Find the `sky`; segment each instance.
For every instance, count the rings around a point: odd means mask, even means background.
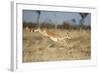
[[[39,22],[41,23],[42,22],[48,22],[56,24],[62,24],[63,22],[67,22],[72,24],[75,25],[79,25],[80,21],[82,18],[79,14],[80,13],[74,12],[66,12],[52,11],[41,11],[40,18]],[[28,22],[37,22],[38,13],[34,10],[23,10],[23,21]],[[86,25],[90,25],[91,23],[91,14],[89,13],[84,20],[84,24]],[[75,22],[73,20],[74,18]]]

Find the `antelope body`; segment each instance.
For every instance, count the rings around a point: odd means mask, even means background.
[[[64,40],[65,38],[70,39],[70,37],[66,36],[68,37],[62,37],[58,34],[54,32],[49,31],[46,29],[43,30],[37,29],[34,31],[37,32],[37,31],[44,36],[49,38],[53,41],[56,42]]]

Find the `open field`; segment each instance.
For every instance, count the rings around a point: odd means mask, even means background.
[[[63,30],[59,29],[55,30],[53,29],[49,29],[49,31],[58,33],[58,34],[62,36],[63,37],[68,36],[72,39],[64,39],[64,41],[55,42],[53,41],[49,38],[45,37],[38,32],[29,32],[23,31],[23,62],[33,62],[48,61],[54,61],[69,60],[83,60],[90,59],[91,57],[91,40],[90,42],[91,38],[91,32],[90,30],[86,30],[82,29],[81,31],[79,30]]]

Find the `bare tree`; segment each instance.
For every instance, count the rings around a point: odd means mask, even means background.
[[[82,27],[84,23],[84,20],[88,14],[89,13],[79,13],[81,17],[80,24]]]
[[[56,22],[55,24],[55,28],[57,31],[57,20],[54,21]],[[55,13],[55,18],[57,19],[57,15]]]
[[[72,21],[75,25],[76,23],[76,21],[74,17],[72,20]]]
[[[84,24],[84,20],[88,14],[89,13],[79,13],[81,17],[80,24],[80,32]]]
[[[38,13],[37,19],[37,23],[39,30],[40,28],[40,21],[39,23],[41,11],[37,10],[36,12]]]

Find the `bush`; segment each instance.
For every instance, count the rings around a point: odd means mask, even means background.
[[[63,24],[57,25],[57,29],[75,29],[73,30],[79,29],[77,30],[82,29],[91,29],[91,26],[89,24],[88,26],[84,25],[80,26],[82,25],[73,25],[67,22],[63,22]],[[38,24],[36,23],[27,22],[23,22],[23,28],[29,27],[30,29],[33,28],[38,28]],[[56,27],[54,26],[57,24],[45,23],[46,22],[42,23],[41,22],[40,27],[41,29],[46,28],[50,29],[49,28],[51,29]]]

